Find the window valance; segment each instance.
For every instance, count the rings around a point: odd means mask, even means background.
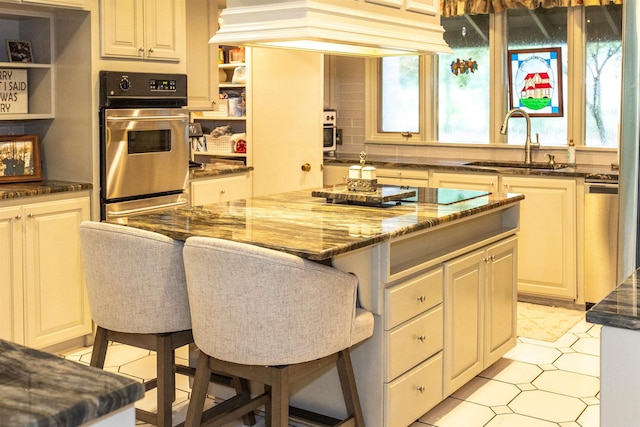
[[[605,6],[611,3],[622,4],[622,0],[440,0],[440,12],[443,17],[455,16],[469,14],[487,14],[495,12],[499,12],[510,9],[517,9],[526,8],[533,10],[540,7],[545,8],[565,7],[574,6]]]

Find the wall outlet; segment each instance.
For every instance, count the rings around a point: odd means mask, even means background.
[[[336,145],[342,145],[342,129],[336,129]]]

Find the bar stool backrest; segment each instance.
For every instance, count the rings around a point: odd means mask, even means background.
[[[157,233],[116,224],[88,221],[80,224],[80,235],[84,270],[90,307],[93,318],[97,325],[110,330],[131,333],[165,333],[191,329],[191,324],[183,259],[182,260],[183,243]]]
[[[355,337],[356,320],[357,277],[318,263],[278,251],[237,242],[201,237],[190,237],[185,244],[184,257],[195,344],[206,354],[218,359],[246,365],[286,365],[317,359],[340,351],[371,335],[373,320],[365,335]]]

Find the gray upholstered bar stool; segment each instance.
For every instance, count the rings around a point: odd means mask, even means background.
[[[196,372],[187,366],[175,365],[175,349],[193,342],[182,252],[183,243],[157,233],[114,224],[86,221],[80,224],[80,234],[83,263],[91,313],[97,328],[90,365],[100,368],[104,366],[108,342],[113,341],[157,352],[157,378],[145,383],[146,391],[157,387],[157,414],[137,409],[136,418],[144,422],[164,427],[172,427],[172,403],[175,399],[175,371],[191,376]],[[215,377],[224,383],[235,386],[239,401],[244,402],[249,400],[248,382],[237,378]],[[256,424],[252,413],[244,418],[246,425]]]
[[[185,242],[184,259],[194,339],[200,352],[185,426],[199,426],[211,369],[264,384],[266,392],[255,397],[244,409],[254,409],[265,403],[267,426],[279,427],[288,426],[289,402],[289,384],[334,363],[337,367],[348,416],[346,425],[364,426],[350,355],[350,347],[371,336],[373,331],[373,314],[356,306],[358,278],[333,268],[281,252],[241,243],[204,237],[191,237]]]

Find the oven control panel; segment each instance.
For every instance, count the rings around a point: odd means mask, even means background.
[[[186,106],[187,100],[187,76],[183,74],[171,74],[104,71],[100,71],[100,107],[153,106],[171,99],[170,106]]]
[[[158,79],[150,79],[149,83],[149,87],[151,91],[170,91],[175,92],[177,88],[177,84],[176,80]]]

